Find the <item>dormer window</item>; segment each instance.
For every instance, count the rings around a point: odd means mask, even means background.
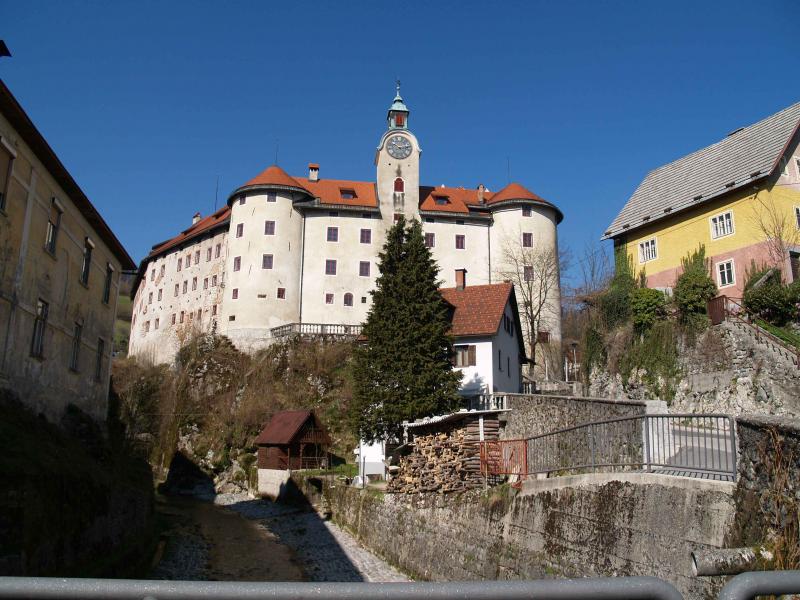
[[[341,198],[346,200],[353,199],[357,198],[357,196],[354,189],[342,189],[341,188],[340,193]]]
[[[450,204],[449,197],[447,196],[434,196],[434,200],[436,205],[446,205]]]

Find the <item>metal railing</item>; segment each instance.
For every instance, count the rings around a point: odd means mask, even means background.
[[[578,600],[583,598],[649,600],[682,600],[682,596],[673,585],[655,577],[634,577],[558,579],[527,581],[463,582],[437,583],[307,583],[168,581],[15,577],[0,577],[0,599],[24,598],[38,600],[50,599],[181,600],[196,598],[239,600],[247,599],[294,600],[314,599],[345,600],[527,600],[534,598],[549,598],[555,600]]]
[[[570,579],[550,579],[531,581],[493,581],[432,583],[424,582],[402,583],[305,583],[173,581],[28,577],[0,577],[0,599],[63,600],[103,599],[124,600],[184,600],[188,598],[209,599],[248,600],[268,598],[272,600],[308,600],[323,598],[334,600],[527,600],[535,598],[549,598],[555,600],[603,599],[658,600],[682,600],[683,596],[673,585],[656,577],[640,576]],[[759,595],[800,594],[800,571],[790,571],[768,571],[743,573],[732,578],[721,590],[718,600],[749,600]]]
[[[708,311],[712,324],[716,325],[726,320],[736,323],[750,330],[753,334],[757,343],[761,343],[771,347],[775,351],[789,359],[800,369],[800,350],[758,325],[740,302],[736,299],[723,295],[711,299],[708,303]]]
[[[485,475],[527,475],[542,474],[555,475],[602,470],[642,470],[660,473],[733,481],[736,474],[736,446],[734,421],[730,416],[719,414],[679,414],[675,415],[639,415],[583,424],[524,439],[481,442],[481,468]]]
[[[354,337],[358,337],[362,331],[362,325],[330,324],[308,323],[287,323],[287,324],[276,327],[270,329],[270,333],[273,338],[285,337],[290,335],[313,336]]]

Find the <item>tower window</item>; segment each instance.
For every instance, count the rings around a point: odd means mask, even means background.
[[[344,305],[350,307],[354,306],[353,305],[353,297],[352,293],[348,293],[350,292],[344,294]]]
[[[239,238],[243,236],[243,229],[244,225],[241,223],[237,225],[236,230],[236,237]]]
[[[270,220],[266,220],[265,223],[264,234],[267,235],[275,235],[275,221]]]
[[[523,207],[522,210],[522,216],[525,217],[531,217],[532,213],[532,211],[530,207]]]
[[[241,257],[236,257],[234,258],[233,265],[233,271],[239,271],[241,267]]]
[[[401,113],[396,113],[395,116],[395,126],[398,127],[404,127],[405,125],[405,115]]]
[[[327,230],[327,241],[330,242],[338,242],[338,227],[328,227]]]
[[[234,288],[232,291],[232,299],[238,299],[239,295],[239,292],[238,288]]]
[[[278,288],[277,289],[277,298],[280,299],[285,299],[286,295],[285,294],[285,288],[280,287]]]
[[[366,261],[361,261],[359,264],[359,276],[365,277],[369,277],[370,273],[370,262]]]
[[[273,267],[273,255],[271,254],[263,254],[262,259],[262,269],[272,269]]]
[[[455,237],[455,248],[461,250],[465,249],[465,236],[461,234],[457,234]]]
[[[325,296],[325,303],[331,306],[334,302],[334,294],[332,293],[326,293]]]
[[[325,275],[336,275],[337,269],[337,261],[334,259],[327,259],[325,266]]]
[[[522,235],[522,246],[528,248],[533,247],[533,234],[529,232],[524,232]]]
[[[357,198],[356,192],[352,189],[341,189],[340,191],[340,195],[342,199],[353,199]]]
[[[276,192],[268,192],[267,195],[267,202],[276,202],[277,197]]]
[[[404,180],[401,178],[396,178],[394,182],[394,192],[399,193],[400,193],[404,192]]]
[[[428,232],[430,233],[425,233],[425,245],[427,248],[431,248],[435,247],[435,235],[436,234]]]

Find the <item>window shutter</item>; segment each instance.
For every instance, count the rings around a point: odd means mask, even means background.
[[[476,346],[474,345],[469,345],[468,348],[468,365],[471,366],[475,366],[476,364]]]

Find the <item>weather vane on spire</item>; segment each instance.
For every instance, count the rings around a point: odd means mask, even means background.
[[[400,94],[400,90],[401,82],[399,78],[397,79],[396,80],[396,91],[398,97]]]

